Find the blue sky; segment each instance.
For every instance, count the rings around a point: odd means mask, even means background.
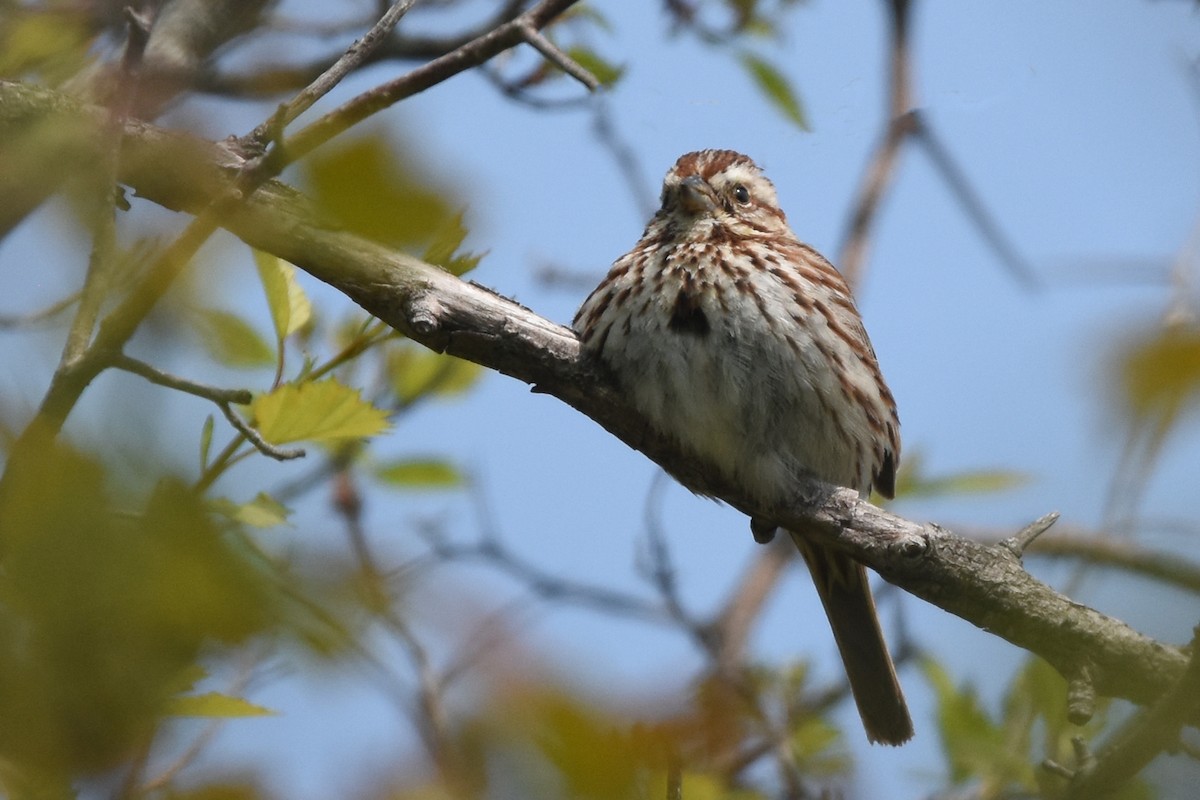
[[[1072,525],[1098,526],[1120,447],[1105,364],[1122,332],[1156,324],[1171,299],[1167,272],[1183,251],[1200,212],[1200,97],[1194,70],[1200,51],[1200,19],[1189,2],[969,3],[929,0],[918,4],[914,33],[918,103],[1008,236],[1045,282],[1038,292],[1021,288],[986,247],[919,150],[907,149],[877,227],[859,304],[899,406],[906,455],[920,451],[931,474],[1004,467],[1029,474],[1029,484],[1003,494],[896,503],[902,515],[1003,533],[1053,509]],[[636,154],[649,195],[678,154],[707,146],[746,151],[766,169],[797,234],[833,258],[867,156],[882,128],[886,23],[878,0],[808,3],[791,14],[781,42],[766,49],[800,93],[813,130],[801,132],[767,104],[734,62],[683,37],[665,41],[657,3],[597,3],[615,27],[594,46],[628,71],[607,100],[618,135]],[[568,323],[586,291],[545,288],[534,275],[543,263],[596,277],[637,240],[645,221],[611,159],[597,143],[588,111],[537,113],[502,99],[480,75],[468,73],[381,115],[380,122],[464,194],[473,247],[490,251],[472,277],[558,321]],[[648,594],[634,569],[654,466],[566,407],[502,376],[490,375],[467,397],[413,413],[376,449],[383,455],[442,453],[467,469],[488,501],[491,522],[514,548],[559,574]],[[356,785],[352,770],[385,764],[409,726],[369,685],[308,675],[268,684],[255,697],[282,716],[231,726],[211,758],[245,764],[266,753],[288,797],[317,798]],[[681,692],[677,679],[700,663],[689,642],[662,630],[567,609],[549,609],[527,616],[520,630],[552,657],[551,673],[597,697],[614,684],[642,697]],[[745,519],[674,486],[666,491],[660,513],[688,600],[697,611],[715,608],[754,552]],[[902,750],[863,747],[852,707],[839,714],[859,764],[862,796],[920,797],[937,784],[941,767],[925,682],[910,669],[900,676],[915,710],[918,740]],[[900,600],[913,637],[995,704],[1021,652],[912,597]],[[775,599],[755,636],[754,651],[767,660],[812,657],[818,675],[833,680],[841,666],[807,577],[798,569]],[[366,529],[383,550],[399,558],[419,551],[409,525],[427,515],[467,538],[479,529],[479,517],[460,493],[413,499],[376,493],[368,499]],[[1075,595],[1153,636],[1182,643],[1197,619],[1195,597],[1148,591],[1122,578],[1118,592],[1098,573]],[[121,376],[99,380],[71,431],[86,438],[90,425],[111,424],[116,396],[163,407],[163,419],[142,422],[160,433],[198,430],[204,407],[164,401],[160,392]],[[1148,517],[1196,522],[1192,493],[1200,429],[1193,418],[1169,446],[1145,500]],[[478,608],[520,590],[480,570],[450,569],[414,601],[435,607],[465,595]],[[266,112],[246,105],[215,117],[206,101],[176,110],[167,120],[218,137],[246,131]],[[54,220],[39,217],[0,249],[0,264],[12,265],[36,252],[79,269],[78,247],[43,243]],[[47,377],[30,371],[28,351],[10,339],[0,355],[0,386],[19,403],[35,403]],[[327,544],[342,535],[324,496],[300,505],[294,537]],[[53,300],[60,288],[54,276],[19,287],[12,266],[0,273],[10,307]],[[266,320],[248,261],[230,269],[240,296],[230,302]],[[1196,540],[1150,525],[1144,540],[1150,546],[1198,558]],[[287,469],[264,463],[237,474],[225,491],[281,480]],[[353,79],[334,100],[401,72],[404,66],[384,63]],[[1048,581],[1062,582],[1068,570],[1033,559],[1029,568]],[[55,353],[57,340],[33,337],[29,345]],[[325,288],[309,284],[315,297],[337,302]],[[885,602],[885,629],[895,608]]]

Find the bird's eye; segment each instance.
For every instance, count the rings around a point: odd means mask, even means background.
[[[744,185],[738,184],[733,188],[733,195],[736,201],[740,204],[745,205],[750,202],[750,192]]]

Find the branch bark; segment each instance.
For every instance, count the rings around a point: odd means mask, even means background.
[[[572,406],[671,472],[740,510],[811,532],[879,572],[886,580],[931,603],[1046,659],[1074,684],[1087,680],[1097,693],[1149,705],[1179,682],[1189,661],[1180,649],[1154,641],[1115,619],[1074,602],[1029,575],[1011,548],[974,542],[934,525],[912,522],[861,501],[853,491],[813,483],[801,486],[794,501],[781,508],[756,508],[746,490],[723,481],[717,472],[654,432],[626,403],[619,389],[596,365],[581,359],[577,339],[571,331],[482,286],[466,282],[421,261],[327,226],[295,189],[270,180],[221,224],[252,246],[280,256],[348,295],[366,310],[419,343],[477,363],[517,379]],[[173,210],[192,212],[207,207],[242,167],[242,158],[225,146],[169,132],[144,123],[130,122],[126,127],[120,179],[142,196]],[[83,106],[47,90],[0,81],[0,142],[17,142],[32,124],[72,133],[57,140],[63,163],[89,158],[104,118],[103,110]],[[0,197],[9,191],[12,179],[0,172]],[[1199,711],[1188,717],[1195,725]]]

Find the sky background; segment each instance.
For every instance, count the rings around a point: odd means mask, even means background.
[[[907,148],[876,228],[858,303],[900,410],[905,458],[919,453],[930,475],[1000,467],[1028,475],[1026,485],[1003,493],[896,502],[892,510],[909,518],[1005,535],[1052,509],[1072,526],[1099,527],[1123,440],[1108,363],[1125,335],[1158,324],[1174,296],[1167,276],[1179,257],[1197,282],[1194,230],[1200,210],[1200,16],[1188,2],[963,3],[955,0],[917,2],[913,34],[917,102],[996,220],[1042,280],[1039,290],[1023,288],[985,244],[920,150]],[[642,196],[656,197],[661,177],[682,152],[707,147],[733,148],[751,155],[768,172],[796,234],[833,258],[867,159],[883,128],[887,20],[880,0],[814,0],[787,16],[781,40],[763,51],[786,73],[802,99],[812,131],[801,131],[769,105],[732,58],[684,36],[669,38],[657,3],[594,2],[614,26],[592,46],[627,72],[605,101],[618,136],[637,158]],[[374,446],[380,456],[438,454],[470,473],[474,491],[418,496],[372,492],[366,508],[366,530],[385,556],[398,561],[421,552],[413,526],[430,519],[464,541],[490,525],[517,551],[555,574],[652,596],[635,567],[645,534],[644,507],[658,468],[564,405],[501,375],[487,375],[467,397],[420,408]],[[384,113],[373,123],[466,203],[471,246],[489,253],[471,277],[555,320],[568,324],[587,288],[549,288],[536,277],[545,264],[595,279],[635,242],[647,221],[610,156],[597,142],[589,109],[540,113],[501,97],[481,74],[467,73]],[[231,725],[208,756],[210,764],[271,764],[270,780],[286,797],[313,800],[361,787],[362,775],[384,769],[413,741],[408,720],[364,677],[284,670],[251,695],[280,715]],[[676,701],[701,659],[687,639],[656,627],[569,608],[534,605],[516,626],[558,680],[600,699],[614,686],[657,706]],[[671,485],[658,509],[686,600],[698,614],[717,608],[755,552],[744,517]],[[206,407],[119,375],[105,376],[90,391],[68,431],[83,441],[117,434],[131,451],[147,441],[187,440],[180,463],[186,471]],[[1023,652],[914,598],[888,592],[882,604],[886,629],[899,608],[914,639],[995,708]],[[900,675],[914,712],[918,738],[904,749],[866,748],[852,705],[837,714],[858,763],[857,787],[863,797],[921,798],[944,780],[928,685],[912,667]],[[57,212],[48,208],[0,246],[2,310],[37,307],[58,298],[65,276],[77,276],[86,247],[58,235]],[[1147,490],[1142,544],[1198,559],[1194,486],[1200,430],[1193,417],[1171,441]],[[752,651],[772,663],[808,656],[820,679],[835,680],[841,665],[807,576],[795,569],[756,630]],[[1106,572],[1093,572],[1072,595],[1164,641],[1184,642],[1197,618],[1197,599]],[[447,567],[422,583],[409,599],[419,619],[462,603],[464,614],[498,607],[524,590],[484,568]],[[0,353],[0,384],[10,410],[35,407],[61,343],[61,332],[8,336]],[[164,121],[215,138],[246,132],[272,105],[196,100],[173,110]],[[222,301],[269,327],[250,259],[227,241],[210,249],[230,287]],[[289,536],[300,546],[340,547],[341,524],[322,492],[299,504]],[[238,470],[219,490],[241,500],[304,469],[262,462]],[[165,365],[201,379],[253,386],[263,378],[201,364],[183,347]],[[350,79],[322,108],[409,69],[387,62]],[[1032,558],[1030,571],[1059,587],[1070,574],[1068,566]],[[336,294],[304,278],[315,300],[339,304]],[[291,14],[316,14],[320,4],[284,3]],[[45,266],[38,280],[19,265],[34,259]],[[401,26],[431,24],[415,12]]]

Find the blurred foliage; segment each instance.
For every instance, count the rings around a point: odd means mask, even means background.
[[[86,65],[88,47],[95,36],[86,14],[60,3],[57,8],[43,9],[31,7],[14,9],[12,2],[0,3],[0,78],[17,78],[31,75],[55,86],[75,74]]]
[[[748,52],[741,55],[739,61],[755,83],[772,105],[802,130],[808,131],[810,127],[799,98],[787,77],[782,72],[763,57]]]
[[[1064,779],[1039,765],[1046,760],[1073,767],[1076,756],[1071,740],[1077,737],[1092,742],[1106,726],[1108,703],[1101,701],[1091,721],[1080,727],[1067,721],[1068,688],[1065,679],[1044,660],[1030,656],[1009,683],[998,718],[988,713],[970,685],[955,685],[948,673],[930,657],[923,660],[922,669],[936,696],[938,730],[947,762],[950,784],[970,788],[970,796],[983,800],[998,800],[1017,796],[1060,797],[1067,786]],[[1153,795],[1143,781],[1132,781],[1110,795],[1118,800],[1145,800]]]
[[[448,202],[449,190],[435,185],[418,165],[419,157],[397,148],[395,131],[370,133],[345,136],[319,150],[300,164],[301,180],[308,189],[311,198],[322,212],[348,230],[386,245],[419,252],[433,244],[435,238],[455,217],[454,206]]]
[[[905,454],[902,469],[897,472],[896,496],[905,498],[932,497],[1000,492],[1021,487],[1029,482],[1029,476],[1013,470],[995,469],[968,470],[941,476],[929,476],[923,455],[919,450]]]
[[[0,757],[16,777],[40,776],[66,785],[75,776],[106,771],[143,750],[179,692],[189,688],[194,663],[212,648],[235,646],[281,622],[280,602],[249,551],[214,523],[202,498],[169,477],[146,499],[113,497],[107,472],[99,462],[60,446],[43,450],[12,455],[6,469],[0,507],[4,568],[0,576],[0,687]]]
[[[1118,345],[1113,371],[1119,378],[1120,393],[1116,395],[1122,418],[1129,420],[1134,432],[1158,442],[1170,432],[1186,414],[1200,408],[1200,325],[1190,319],[1161,326],[1127,336]]]

